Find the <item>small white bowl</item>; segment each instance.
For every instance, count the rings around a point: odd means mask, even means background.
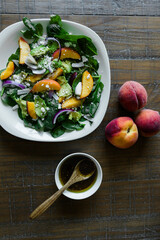
[[[68,159],[74,156],[75,156],[75,158],[80,156],[84,157],[83,156],[89,159],[94,162],[95,165],[97,169],[97,177],[95,182],[90,188],[85,191],[81,192],[74,192],[66,190],[62,194],[71,199],[79,200],[84,199],[85,199],[89,197],[95,193],[97,191],[101,184],[103,175],[102,170],[102,169],[99,163],[95,158],[90,155],[85,153],[77,152],[78,153],[73,153],[68,155],[61,160],[56,169],[55,174],[55,182],[57,186],[58,190],[59,189],[63,186],[61,182],[59,177],[60,169],[63,163]]]

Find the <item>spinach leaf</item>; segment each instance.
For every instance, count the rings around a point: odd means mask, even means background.
[[[93,56],[93,55],[97,55],[97,50],[91,39],[88,37],[85,36],[80,38],[77,40],[77,43],[82,52],[86,55]]]
[[[19,60],[20,52],[20,48],[17,48],[16,52],[13,54],[8,58],[8,62],[14,60]]]
[[[58,124],[59,123],[65,121],[68,117],[69,116],[65,113],[62,113],[57,119]]]
[[[32,39],[33,37],[33,35],[31,31],[27,30],[22,30],[20,31],[26,39]]]
[[[5,104],[13,107],[15,104],[16,106],[16,102],[9,96],[4,92],[2,96],[1,97],[2,102]]]
[[[38,131],[43,131],[44,127],[44,123],[39,119],[36,121],[35,121],[28,117],[27,116],[24,120],[23,118],[24,124],[24,126],[27,127],[34,129]]]
[[[82,130],[84,128],[85,124],[82,124],[78,122],[74,122],[70,120],[65,120],[67,121],[62,122],[62,126],[67,130],[73,131],[74,130]]]
[[[42,24],[39,23],[35,25],[36,33],[38,36],[42,36],[43,34],[43,28]]]
[[[54,15],[50,17],[50,22],[48,23],[52,24],[56,24],[60,26],[61,27],[62,27],[62,23],[61,19],[59,15]]]
[[[58,104],[56,100],[55,99],[51,99],[48,97],[47,99],[47,95],[45,98],[47,106],[49,107],[49,109],[47,113],[47,115],[44,120],[43,122],[45,127],[44,126],[44,131],[48,131],[52,130],[54,126],[53,125],[53,118],[56,113],[58,108]]]
[[[23,17],[23,22],[26,27],[27,27],[30,32],[32,32],[33,35],[36,31],[35,25],[33,24],[29,18],[25,17]]]
[[[53,37],[58,34],[58,35],[61,34],[68,34],[68,32],[64,30],[62,26],[62,22],[60,16],[56,15],[55,16],[51,16],[49,23],[47,26],[47,34],[49,37]]]
[[[56,50],[58,49],[58,43],[54,41],[53,43],[53,41],[49,41],[48,44],[49,52],[52,53]]]
[[[87,114],[91,117],[93,118],[94,117],[99,105],[100,100],[102,91],[104,86],[102,82],[101,83],[100,78],[99,76],[99,80],[98,80],[95,88],[93,92],[88,96],[83,104],[82,112],[83,114]]]
[[[91,57],[88,57],[88,61],[84,63],[87,64],[88,64],[90,68],[93,68],[93,70],[97,71],[99,67],[99,63],[98,62],[95,58]]]
[[[3,95],[1,97],[3,103],[13,107],[15,104],[16,106],[15,98],[16,100],[17,94],[17,88],[11,88],[5,87],[3,91]]]
[[[56,138],[64,134],[65,133],[65,129],[61,126],[59,126],[56,128],[52,131],[51,130],[51,135],[55,138]]]
[[[56,34],[55,37],[59,38],[59,39],[71,42],[77,44],[77,45],[79,52],[82,52],[81,55],[83,54],[85,55],[94,56],[92,55],[97,55],[97,50],[91,39],[91,38],[88,37],[84,35],[77,35],[61,34]]]
[[[25,38],[30,39],[34,38],[36,39],[43,35],[43,27],[40,23],[36,24],[32,23],[30,19],[26,17],[24,17],[23,20],[24,25],[27,27],[27,30],[21,30],[21,32]]]
[[[78,50],[84,54],[90,56],[97,55],[97,50],[91,39],[91,38],[88,37],[84,35],[71,35],[66,31],[63,28],[60,16],[56,15],[57,16],[52,16],[50,20],[49,24],[47,27],[47,35],[51,37],[56,37],[59,39],[66,41],[71,42],[77,45]]]

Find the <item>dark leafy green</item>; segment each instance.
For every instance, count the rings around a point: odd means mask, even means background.
[[[67,130],[73,131],[74,130],[82,130],[84,128],[85,124],[80,124],[82,123],[71,121],[72,120],[67,120],[62,122],[62,126]]]
[[[72,86],[73,92],[75,92],[75,89],[78,83],[81,81],[82,77],[82,73],[81,74],[80,72],[74,80]]]
[[[94,90],[87,98],[84,102],[83,104],[82,111],[83,114],[87,114],[91,117],[93,118],[94,117],[99,105],[100,100],[104,85],[103,84],[100,80],[101,79],[101,75],[97,81],[96,86]]]
[[[17,48],[16,52],[13,54],[8,58],[8,62],[11,61],[15,60],[19,60],[20,50],[20,48]]]
[[[27,27],[27,30],[23,30],[21,31],[24,37],[28,39],[37,39],[41,36],[43,35],[43,28],[42,24],[39,23],[37,24],[32,23],[30,19],[26,17],[24,17],[23,20],[24,25]]]
[[[65,129],[61,126],[56,127],[52,132],[51,130],[51,135],[55,138],[57,138],[65,133]]]
[[[55,37],[59,38],[59,39],[71,42],[77,44],[77,48],[79,52],[79,53],[91,56],[96,55],[97,55],[97,50],[95,46],[90,38],[84,35],[77,35],[61,34],[56,34]]]
[[[47,26],[47,35],[50,37],[54,37],[55,35],[64,34],[68,34],[68,32],[64,30],[62,26],[62,22],[60,16],[56,15],[55,16],[51,16],[49,23]]]

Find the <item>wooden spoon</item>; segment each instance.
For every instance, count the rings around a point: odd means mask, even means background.
[[[73,184],[77,182],[85,180],[89,178],[94,174],[95,170],[90,173],[86,175],[82,175],[82,174],[79,169],[80,164],[86,160],[80,160],[82,161],[78,162],[70,178],[66,184],[60,189],[50,197],[46,200],[40,205],[31,213],[30,218],[33,219],[39,216],[51,206],[59,197],[63,192]]]

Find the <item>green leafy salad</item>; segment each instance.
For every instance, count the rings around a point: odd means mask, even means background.
[[[19,116],[23,121],[25,126],[40,131],[49,132],[55,139],[66,132],[77,130],[78,131],[83,129],[85,125],[85,121],[93,122],[95,114],[99,106],[103,85],[101,81],[101,77],[98,73],[99,63],[94,57],[97,53],[97,49],[90,38],[84,35],[74,35],[68,32],[64,29],[60,18],[57,14],[56,16],[51,16],[45,31],[46,34],[43,33],[44,29],[41,23],[35,23],[24,16],[23,21],[26,30],[21,30],[22,36],[17,41],[17,50],[9,58],[5,69],[0,71],[0,78],[2,82],[1,99],[3,103],[12,107],[13,111],[17,111]]]

